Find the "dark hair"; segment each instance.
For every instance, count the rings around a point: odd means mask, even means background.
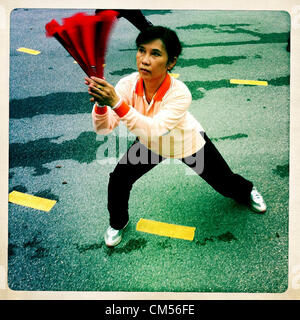
[[[148,43],[156,39],[160,39],[163,43],[166,49],[168,56],[168,62],[173,61],[175,57],[177,57],[181,54],[182,50],[182,47],[176,32],[168,28],[161,26],[151,26],[140,32],[140,33],[136,39],[136,46],[139,47],[140,45]]]

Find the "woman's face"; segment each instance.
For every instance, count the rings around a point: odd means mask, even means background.
[[[160,39],[156,39],[146,44],[141,44],[138,48],[137,54],[136,55],[137,67],[140,75],[143,80],[156,80],[160,81],[161,79],[165,77],[168,68],[172,68],[176,62],[176,57],[173,62],[168,62],[168,56],[167,52],[163,43]]]

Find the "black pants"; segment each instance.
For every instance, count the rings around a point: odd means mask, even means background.
[[[116,229],[122,229],[129,220],[128,207],[130,192],[134,183],[141,177],[153,168],[159,163],[166,159],[161,156],[155,154],[137,141],[128,149],[128,151],[119,162],[112,173],[110,173],[110,178],[108,188],[108,209],[110,216],[110,226]],[[239,202],[247,205],[249,203],[250,195],[253,185],[250,181],[237,174],[233,173],[219,152],[205,133],[204,138],[206,142],[202,150],[189,157],[180,160],[196,171],[198,175],[202,178],[218,192],[224,196],[229,197]],[[138,143],[138,149],[142,152],[147,153],[148,157],[156,160],[149,163],[140,163],[132,164],[129,160],[131,150],[137,147],[136,143]],[[204,161],[204,169],[199,171],[199,165],[195,167],[195,158],[199,161]]]
[[[127,9],[112,9],[119,12],[118,18],[124,17],[126,19],[131,23],[139,30],[141,31],[153,25],[150,21],[146,19],[141,10]],[[104,11],[107,9],[96,9],[95,12],[96,14],[102,11]]]

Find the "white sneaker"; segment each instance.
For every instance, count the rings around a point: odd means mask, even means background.
[[[105,233],[104,238],[105,242],[108,247],[114,247],[118,245],[121,242],[122,238],[123,231],[124,231],[128,224],[128,222],[123,229],[119,230],[115,229],[110,226],[107,229]]]
[[[260,213],[264,213],[266,210],[267,209],[266,204],[262,196],[257,190],[255,187],[253,187],[250,196],[250,206],[253,211]]]

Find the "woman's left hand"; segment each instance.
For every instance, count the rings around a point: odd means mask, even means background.
[[[119,98],[116,93],[114,87],[106,81],[100,78],[95,77],[91,77],[91,78],[86,77],[85,80],[85,84],[88,85],[88,92],[92,97],[89,101],[96,102],[103,106],[105,105],[113,107],[114,106],[119,102]]]

